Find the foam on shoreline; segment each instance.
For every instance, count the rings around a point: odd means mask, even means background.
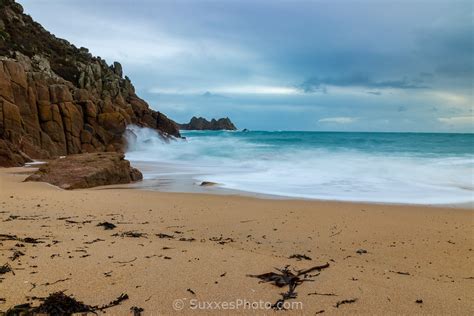
[[[308,199],[362,202],[414,204],[464,204],[473,202],[472,166],[474,162],[470,154],[460,154],[396,152],[398,144],[388,146],[377,139],[380,144],[365,148],[355,148],[352,141],[334,148],[329,145],[316,146],[307,143],[313,139],[301,141],[297,140],[298,134],[291,135],[292,139],[281,141],[282,135],[276,134],[263,140],[248,133],[209,132],[189,133],[186,141],[179,140],[166,143],[151,130],[134,128],[137,139],[130,140],[131,145],[126,157],[140,168],[144,174],[144,186],[153,189],[180,192],[202,192],[202,188],[196,188],[196,184],[206,181],[218,183],[220,189],[264,195]],[[163,180],[167,185],[158,185]],[[310,137],[321,137],[315,134]],[[336,138],[334,142],[341,141]]]

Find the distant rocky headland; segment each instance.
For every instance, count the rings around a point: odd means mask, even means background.
[[[193,116],[189,123],[185,124],[179,124],[179,128],[183,130],[237,130],[236,126],[234,125],[228,117],[217,119],[219,120],[213,119],[210,121],[202,117],[197,118]]]
[[[123,151],[125,141],[123,135],[129,123],[158,130],[163,137],[180,136],[178,125],[162,113],[152,110],[147,103],[136,95],[134,87],[128,77],[123,75],[121,63],[115,62],[110,66],[100,57],[92,56],[86,48],[78,48],[63,39],[58,38],[51,34],[29,16],[23,13],[23,7],[13,0],[0,0],[0,166],[19,166],[30,158],[42,159],[53,158],[64,155],[107,151],[118,152]]]

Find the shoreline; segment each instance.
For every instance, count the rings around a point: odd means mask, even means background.
[[[341,197],[340,199],[334,198],[327,198],[300,196],[289,194],[276,194],[226,187],[224,183],[217,183],[212,180],[212,172],[208,170],[204,172],[184,164],[166,162],[148,161],[137,161],[125,156],[131,161],[132,165],[142,171],[144,177],[141,182],[125,185],[131,188],[158,192],[181,193],[218,194],[216,195],[244,196],[274,200],[303,200],[327,202],[358,203],[362,203],[384,205],[450,207],[455,208],[470,209],[474,210],[474,197],[470,201],[460,202],[426,203],[419,202],[387,201],[356,200]],[[199,184],[204,181],[212,181],[216,185],[204,186]],[[474,190],[472,194],[474,196]]]
[[[304,269],[329,263],[329,267],[319,272],[312,282],[305,282],[297,287],[297,297],[287,302],[302,302],[303,310],[293,309],[288,314],[313,314],[324,309],[327,314],[350,313],[368,314],[385,313],[467,314],[474,309],[474,304],[471,299],[473,270],[473,210],[442,207],[376,204],[305,200],[265,199],[245,196],[163,192],[107,187],[66,191],[44,183],[20,182],[33,168],[0,169],[0,232],[21,237],[39,238],[43,243],[17,245],[17,241],[1,240],[0,264],[9,263],[16,273],[1,275],[0,292],[0,310],[26,302],[28,296],[44,297],[53,292],[62,290],[87,304],[106,304],[125,292],[130,299],[107,311],[115,315],[128,315],[132,306],[144,307],[144,315],[159,313],[172,314],[179,312],[172,305],[176,299],[207,301],[226,302],[241,299],[274,303],[285,290],[247,276],[269,272],[290,264],[293,269]],[[192,310],[188,304],[179,313],[184,314],[222,314],[225,310]],[[95,225],[106,220],[118,226],[113,230],[105,230]],[[357,298],[356,302],[335,307],[339,301]],[[293,255],[307,256],[313,260],[289,259]],[[14,260],[10,259],[15,250],[24,254]],[[247,314],[248,310],[240,309],[226,312]],[[136,232],[138,237],[129,237],[126,232]]]
[[[129,184],[108,186],[95,188],[96,189],[112,189],[117,188],[142,190],[156,192],[191,194],[207,194],[212,195],[235,196],[250,197],[260,199],[294,201],[309,201],[324,202],[369,204],[380,205],[407,206],[411,206],[415,207],[424,206],[436,208],[449,208],[474,210],[474,200],[469,202],[445,203],[430,203],[426,204],[422,203],[396,202],[361,201],[313,198],[307,197],[300,197],[288,195],[283,195],[269,194],[243,190],[239,189],[226,188],[219,183],[209,186],[201,186],[198,182],[203,182],[192,177],[198,174],[193,173],[175,174],[156,176],[152,179],[147,179],[146,170],[151,170],[156,162],[151,163],[143,161],[137,162],[132,161],[132,165],[140,170],[144,173],[144,179],[140,182]],[[173,170],[178,169],[179,165],[175,165],[168,163],[163,163],[164,166],[163,170]]]
[[[304,201],[322,203],[335,203],[346,204],[392,206],[407,207],[445,208],[454,209],[467,210],[474,211],[474,202],[438,204],[425,204],[385,202],[359,201],[338,200],[297,197],[278,195],[273,195],[241,190],[224,188],[216,184],[210,191],[207,187],[201,191],[197,191],[193,192],[189,191],[163,191],[159,189],[149,189],[146,187],[142,187],[135,183],[130,184],[102,186],[89,189],[80,189],[84,190],[135,190],[160,193],[165,193],[183,195],[199,195],[249,198],[274,201],[285,201],[289,202],[294,201]],[[201,185],[195,184],[196,188]]]

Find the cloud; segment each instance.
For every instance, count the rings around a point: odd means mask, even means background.
[[[380,96],[382,93],[379,91],[367,91],[368,94],[377,95],[375,96]]]
[[[216,61],[230,60],[243,62],[256,58],[253,51],[242,46],[230,40],[215,37],[210,34],[204,33],[194,36],[189,36],[185,34],[176,34],[148,19],[141,19],[137,21],[123,12],[116,12],[121,15],[120,18],[102,10],[87,10],[87,7],[108,8],[108,4],[91,5],[91,1],[83,7],[75,1],[71,1],[70,5],[50,3],[51,6],[58,6],[65,13],[56,19],[56,27],[52,27],[56,34],[67,39],[76,45],[90,48],[92,53],[97,54],[112,61],[119,60],[128,63],[145,64],[175,62],[184,58],[209,59]],[[144,8],[152,9],[157,7],[143,0]],[[51,24],[50,16],[48,21],[41,21],[47,28]],[[124,7],[131,4],[124,1]],[[45,4],[39,4],[40,8]],[[71,15],[77,17],[71,19]]]
[[[470,9],[456,8],[456,5],[445,15],[440,16],[435,23],[428,24],[418,31],[415,39],[418,46],[415,51],[416,55],[421,57],[432,64],[431,71],[434,71],[437,76],[441,76],[447,79],[462,79],[471,78],[474,74],[474,61],[472,57],[474,52],[474,44],[472,26],[472,18],[473,10],[472,3]],[[456,9],[460,11],[457,15],[455,20],[450,19],[453,15]]]
[[[290,95],[301,94],[301,91],[297,89],[292,87],[278,86],[254,85],[237,85],[233,86],[214,87],[211,89],[213,92],[208,91],[202,92],[202,90],[196,89],[169,89],[153,88],[148,91],[152,93],[163,94],[198,94],[204,97],[221,96],[221,94],[234,95],[244,94],[253,95]]]
[[[351,117],[331,117],[329,118],[324,118],[317,121],[320,123],[327,123],[344,124],[349,124],[354,122],[357,121],[357,118]]]
[[[460,125],[466,125],[472,127],[470,128],[474,128],[474,117],[472,116],[459,116],[455,117],[442,117],[438,118],[438,121],[444,124],[453,125],[455,126]]]
[[[319,91],[326,86],[349,87],[354,87],[377,88],[382,89],[386,88],[405,89],[425,89],[430,87],[422,84],[419,79],[417,80],[409,80],[405,78],[396,80],[381,80],[379,81],[371,79],[368,74],[356,73],[337,77],[313,77],[304,81],[299,87],[306,93],[311,93]]]
[[[471,124],[447,126],[462,121],[473,107],[472,85],[474,74],[472,27],[472,0],[440,1],[415,1],[406,6],[393,1],[359,1],[348,10],[345,1],[303,1],[295,5],[288,1],[228,1],[224,4],[218,1],[170,1],[122,0],[119,5],[111,5],[117,1],[75,0],[18,0],[32,17],[58,37],[65,38],[75,45],[88,47],[93,54],[102,56],[110,63],[115,60],[120,61],[126,74],[131,78],[138,94],[155,107],[178,121],[188,121],[194,114],[209,117],[230,116],[238,125],[254,129],[333,129],[400,131],[474,131]],[[322,118],[320,124],[315,124],[315,118]]]
[[[470,108],[474,105],[474,101],[472,93],[472,91],[468,94],[462,94],[454,92],[446,91],[433,91],[433,92],[429,94],[431,96],[439,100],[444,103],[454,107],[457,106],[466,108]]]
[[[250,85],[243,85],[241,86],[230,86],[218,88],[215,88],[212,90],[218,93],[233,94],[271,94],[278,95],[280,94],[282,95],[297,94],[301,92],[296,89],[291,87],[279,86]]]

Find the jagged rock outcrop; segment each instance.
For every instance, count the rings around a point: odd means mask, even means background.
[[[47,158],[70,154],[103,151],[121,151],[124,146],[123,134],[128,123],[156,129],[164,135],[180,136],[177,124],[161,113],[150,109],[147,103],[136,95],[132,84],[128,77],[122,77],[122,66],[116,61],[110,67],[102,58],[92,56],[86,48],[77,48],[65,40],[56,38],[23,12],[21,5],[11,0],[0,0],[0,139],[10,143],[9,147],[35,158]]]
[[[183,130],[235,130],[237,129],[228,117],[224,118],[217,119],[213,119],[209,121],[202,117],[196,118],[198,117],[193,117],[188,124],[179,124],[179,128]]]
[[[90,153],[78,155],[70,155],[64,158],[55,159],[40,167],[35,173],[28,177],[25,181],[37,181],[46,182],[67,190],[82,188],[87,188],[104,185],[119,184],[124,184],[141,180],[142,176],[141,172],[137,169],[131,167],[129,161],[125,160],[122,153],[108,152],[106,153]]]

